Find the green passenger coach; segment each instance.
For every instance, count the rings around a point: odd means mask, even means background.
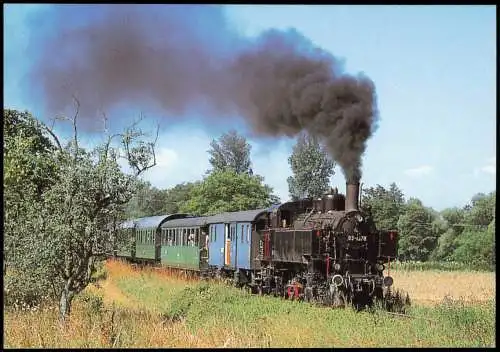
[[[186,217],[186,218],[171,220],[163,223],[161,227],[161,262],[162,266],[198,271],[207,267],[208,263],[208,226],[206,217]]]
[[[160,225],[168,220],[182,218],[187,216],[187,214],[173,214],[171,215],[165,215],[140,218],[123,222],[120,226],[117,236],[116,247],[116,255],[119,257],[124,257],[132,259],[134,261],[160,262],[160,252],[161,248],[160,237]]]

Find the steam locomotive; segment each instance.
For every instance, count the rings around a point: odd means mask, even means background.
[[[359,183],[347,183],[345,196],[332,189],[319,199],[305,199],[285,203],[265,209],[225,213],[202,217],[185,214],[175,214],[130,220],[121,224],[115,240],[115,256],[187,271],[202,276],[228,278],[236,285],[256,293],[273,295],[336,306],[352,304],[361,307],[372,304],[377,299],[383,300],[393,283],[393,278],[384,275],[385,266],[397,258],[398,232],[377,229],[370,215],[359,210]]]
[[[270,227],[260,232],[260,241],[261,247],[258,258],[260,262],[260,270],[253,281],[259,291],[278,295],[283,293],[288,298],[302,298],[308,301],[318,301],[335,306],[345,305],[351,303],[357,306],[371,305],[375,299],[383,299],[385,289],[392,287],[393,279],[389,276],[383,276],[385,265],[396,259],[397,251],[398,235],[397,231],[378,231],[369,214],[364,214],[359,209],[359,183],[346,184],[346,196],[339,194],[337,190],[332,190],[319,199],[285,203],[270,213]]]

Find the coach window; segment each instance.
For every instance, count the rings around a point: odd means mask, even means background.
[[[245,243],[244,242],[244,236],[245,238],[244,234],[245,234],[244,230],[244,226],[242,223],[241,228],[240,234],[241,238],[241,244]]]
[[[198,246],[199,244],[199,230],[201,229],[197,228],[195,230],[195,246]]]
[[[249,225],[246,226],[246,231],[247,243],[250,243],[251,231],[251,226]]]

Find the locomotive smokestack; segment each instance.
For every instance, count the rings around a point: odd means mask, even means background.
[[[359,210],[359,204],[358,206],[359,198],[359,191],[360,185],[359,181],[354,181],[356,182],[347,182],[346,185],[346,191],[345,210],[348,211],[355,210]]]

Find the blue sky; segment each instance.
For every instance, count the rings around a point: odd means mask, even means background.
[[[226,7],[227,16],[238,29],[247,36],[254,36],[269,28],[285,29],[292,26],[323,49],[345,59],[346,71],[353,73],[363,71],[376,83],[380,116],[379,128],[369,142],[363,161],[363,183],[368,186],[379,184],[386,186],[395,181],[408,197],[418,197],[427,205],[439,210],[452,206],[462,206],[477,192],[489,192],[496,189],[496,71],[496,12],[494,6],[238,6]],[[163,126],[158,151],[158,166],[145,176],[159,188],[170,187],[180,182],[198,180],[209,167],[207,151],[211,140],[216,134],[210,135],[203,125],[191,122],[174,126]],[[39,102],[28,101],[24,92],[29,58],[24,55],[29,43],[30,24],[27,19],[29,14],[37,11],[45,5],[4,5],[4,106],[40,114]],[[270,151],[263,141],[251,139],[254,172],[263,175],[283,201],[288,199],[286,179],[291,173],[287,160],[294,140],[282,139]],[[337,168],[331,183],[344,190],[345,182],[341,171]],[[234,125],[241,133],[251,136],[241,125]]]

